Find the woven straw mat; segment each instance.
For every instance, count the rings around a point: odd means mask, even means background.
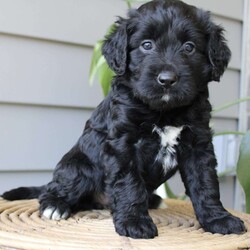
[[[74,249],[150,249],[184,250],[189,249],[205,250],[222,249],[228,250],[233,249],[250,249],[250,215],[233,212],[236,215],[243,219],[248,230],[247,233],[240,235],[227,235],[213,234],[205,232],[200,227],[195,217],[191,204],[187,202],[175,200],[166,200],[168,207],[163,209],[150,210],[150,214],[158,228],[158,232],[159,236],[153,239],[146,240],[142,239],[133,239],[126,237],[119,236],[115,231],[110,212],[105,210],[96,210],[80,212],[76,214],[67,220],[56,221],[40,218],[38,211],[38,204],[37,200],[6,201],[0,198],[0,249],[30,249],[65,249],[69,250]]]

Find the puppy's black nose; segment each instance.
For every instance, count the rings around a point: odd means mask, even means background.
[[[177,82],[177,76],[174,72],[170,71],[167,71],[160,73],[157,78],[158,83],[165,86],[172,85]]]

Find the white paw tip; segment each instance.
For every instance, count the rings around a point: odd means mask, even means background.
[[[51,219],[53,213],[55,209],[54,207],[48,207],[43,211],[42,216],[48,219]]]
[[[60,220],[61,218],[61,214],[60,214],[58,209],[56,209],[53,213],[51,219],[54,220]]]
[[[62,215],[59,211],[59,210],[54,207],[50,207],[46,208],[42,214],[42,216],[48,219],[57,220],[66,219],[69,215],[69,214],[66,210]]]

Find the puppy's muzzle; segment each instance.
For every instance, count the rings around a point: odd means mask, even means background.
[[[157,82],[161,85],[167,87],[169,87],[177,82],[177,75],[172,71],[164,71],[159,74],[157,78]]]

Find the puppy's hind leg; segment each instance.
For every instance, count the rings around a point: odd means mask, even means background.
[[[100,185],[101,181],[100,182],[101,175],[96,169],[94,165],[90,161],[85,154],[81,152],[76,145],[70,152],[65,155],[59,163],[56,168],[53,176],[53,180],[47,185],[45,192],[41,194],[39,198],[40,206],[40,211],[41,215],[47,218],[56,220],[65,219],[69,217],[71,213],[76,211],[80,208],[85,207],[80,202],[85,202],[84,196],[87,202],[91,203],[91,198]],[[91,208],[91,204],[86,204],[86,208]]]

